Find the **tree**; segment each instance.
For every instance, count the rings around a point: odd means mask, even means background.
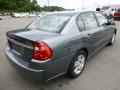
[[[55,6],[45,6],[41,9],[44,11],[64,11],[65,9],[61,7]]]
[[[0,0],[0,11],[17,11],[26,12],[35,11],[39,11],[40,10],[40,6],[38,5],[36,0],[31,0],[33,1],[29,0]]]
[[[35,11],[33,12],[38,11],[61,11],[66,10],[64,8],[56,6],[44,6],[43,8],[38,5],[37,0],[0,0],[0,12],[3,11],[4,12],[8,11],[12,12],[10,11],[15,12],[32,12]]]

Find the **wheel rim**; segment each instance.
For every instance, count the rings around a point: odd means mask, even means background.
[[[115,34],[113,34],[111,42],[112,42],[112,45],[115,41]]]
[[[85,62],[85,56],[83,55],[79,55],[76,59],[75,63],[74,64],[75,69],[74,70],[75,75],[76,74],[80,74],[83,69]]]

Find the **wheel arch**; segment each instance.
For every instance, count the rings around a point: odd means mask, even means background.
[[[88,54],[88,49],[85,47],[81,48],[77,51],[76,55],[79,51],[83,50],[84,52],[85,50],[85,52],[88,58],[89,52]]]
[[[86,54],[88,58],[88,49],[84,47],[82,48],[81,48],[78,50],[77,51],[74,56],[78,54],[80,51],[84,51]],[[71,69],[70,68],[72,64],[72,60],[70,64],[69,63],[68,72],[67,70],[68,75],[72,76],[70,75]]]

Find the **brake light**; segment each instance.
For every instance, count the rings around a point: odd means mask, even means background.
[[[52,52],[51,48],[48,47],[48,45],[41,41],[36,41],[34,45],[33,58],[39,60],[44,61],[52,57],[53,52]]]

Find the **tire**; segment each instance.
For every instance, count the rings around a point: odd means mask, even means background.
[[[109,43],[107,44],[110,46],[114,45],[115,41],[116,34],[114,32]]]
[[[118,19],[114,18],[114,22],[115,21]]]
[[[73,58],[71,62],[71,65],[70,65],[68,73],[71,77],[76,78],[81,74],[85,66],[85,63],[87,59],[87,55],[85,51],[83,50],[82,50],[78,52]]]

